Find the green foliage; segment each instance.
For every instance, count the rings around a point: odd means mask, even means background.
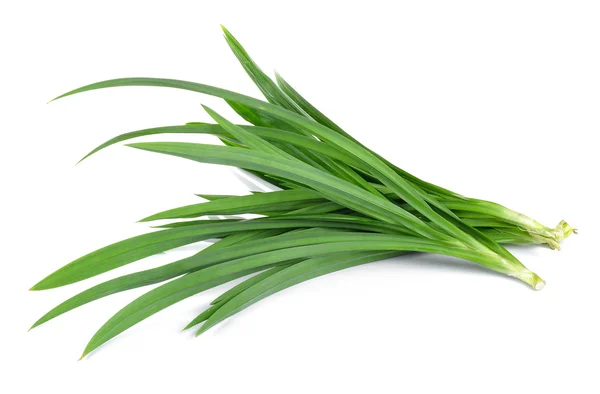
[[[36,284],[31,290],[45,290],[81,281],[155,254],[185,245],[218,237],[217,242],[192,256],[155,268],[147,269],[100,283],[66,300],[36,321],[33,328],[80,306],[109,295],[135,288],[161,283],[120,310],[99,329],[87,345],[82,357],[125,330],[167,307],[202,291],[250,274],[256,274],[230,289],[212,302],[211,306],[188,324],[186,329],[204,322],[198,334],[270,295],[313,278],[351,267],[413,252],[433,253],[465,259],[495,271],[517,278],[538,290],[546,283],[507,251],[501,244],[545,244],[553,248],[574,230],[563,221],[554,229],[548,228],[528,217],[492,202],[469,198],[422,180],[402,170],[360,143],[311,104],[280,76],[274,81],[264,73],[230,32],[223,28],[226,40],[241,65],[265,97],[265,101],[204,84],[170,79],[138,78],[114,79],[81,87],[58,97],[104,88],[126,86],[152,86],[182,89],[219,97],[227,102],[250,126],[232,123],[208,107],[203,108],[216,123],[191,123],[136,131],[120,135],[100,145],[85,156],[83,160],[109,146],[143,136],[163,134],[208,134],[216,136],[225,146],[174,142],[129,143],[130,147],[206,163],[234,166],[246,170],[284,190],[240,196],[198,195],[208,201],[176,208],[147,216],[142,221],[186,219],[156,226],[159,230],[124,240],[102,248],[65,265]],[[238,215],[257,214],[264,217],[252,219],[205,220],[205,215]]]

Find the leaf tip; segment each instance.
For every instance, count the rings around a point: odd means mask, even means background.
[[[218,120],[214,117],[216,116],[219,117],[219,115],[213,110],[209,107],[203,104],[201,104],[203,109],[216,121]]]
[[[205,332],[205,329],[204,331],[201,327],[195,334],[195,337],[197,337],[201,335],[201,334]]]
[[[95,347],[90,348],[90,344],[88,342],[88,344],[86,347],[78,360],[79,361],[83,360],[84,358],[97,348],[97,346]]]
[[[69,95],[69,93],[65,93],[65,94],[60,95],[48,101],[47,104],[49,104],[55,101],[68,95]]]
[[[287,85],[287,83],[281,75],[277,70],[274,71],[277,84],[281,87],[281,85]]]
[[[49,320],[45,318],[48,315],[46,315],[36,321],[27,331],[28,332],[29,332],[35,328],[41,325],[47,321]]]
[[[124,144],[124,146],[130,147],[132,148],[144,150],[147,150],[145,146],[146,143],[131,143],[129,144]]]
[[[204,333],[205,332],[213,326],[213,324],[208,324],[208,322],[198,329],[195,334],[195,337],[197,337]]]
[[[62,286],[63,285],[67,283],[60,282],[60,279],[57,283],[57,280],[55,276],[56,272],[52,274],[43,279],[37,283],[28,290],[33,291],[47,290]]]
[[[96,151],[93,151],[89,153],[84,156],[79,160],[76,162],[75,166],[79,165],[79,164],[94,153]]]

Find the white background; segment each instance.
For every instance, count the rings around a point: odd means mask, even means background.
[[[2,392],[120,393],[125,392],[406,392],[527,392],[596,393],[600,391],[598,300],[598,146],[600,91],[600,13],[598,1],[508,1],[330,2],[251,2],[85,2],[37,1],[3,2],[0,10],[1,74],[2,267]],[[44,312],[75,293],[108,278],[171,261],[194,252],[192,246],[141,261],[102,276],[49,292],[27,292],[29,287],[60,266],[101,246],[147,231],[147,225],[134,222],[157,211],[198,201],[193,193],[244,193],[248,191],[231,170],[114,146],[76,167],[75,162],[92,148],[117,134],[142,128],[210,120],[200,107],[201,102],[231,116],[224,102],[195,93],[156,88],[122,88],[93,92],[46,104],[49,99],[78,86],[104,79],[133,76],[167,77],[207,83],[260,97],[221,37],[220,22],[236,35],[265,71],[276,68],[300,92],[360,140],[411,173],[466,195],[494,200],[552,225],[565,218],[581,231],[556,252],[543,248],[511,248],[517,256],[547,281],[545,290],[536,292],[517,281],[456,260],[423,255],[376,263],[321,277],[268,298],[198,338],[180,329],[229,285],[197,295],[158,314],[127,331],[81,362],[76,361],[86,342],[107,318],[147,289],[137,289],[94,302],[27,333],[28,327]],[[183,140],[168,136],[154,139]]]

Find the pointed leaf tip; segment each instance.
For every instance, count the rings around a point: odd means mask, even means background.
[[[223,32],[226,37],[228,36],[232,36],[232,35],[228,29],[223,25],[222,24],[220,25]]]
[[[201,104],[202,107],[207,113],[211,114],[212,113],[216,113],[216,112],[206,105],[205,104]]]
[[[206,322],[201,328],[196,331],[195,336],[196,337],[200,336],[202,334],[208,330],[208,329],[213,326],[206,326]]]
[[[137,223],[141,223],[148,222],[153,220],[152,217],[157,215],[151,215],[147,217],[145,217],[135,222]]]

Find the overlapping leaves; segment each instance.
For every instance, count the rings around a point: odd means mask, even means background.
[[[203,107],[216,124],[194,123],[135,131],[115,137],[92,150],[82,160],[111,145],[142,136],[161,134],[210,134],[219,138],[225,146],[174,142],[130,143],[130,147],[184,158],[198,162],[232,166],[247,170],[283,190],[242,196],[202,196],[209,201],[172,209],[149,216],[144,221],[182,219],[160,226],[159,230],[115,243],[80,258],[54,272],[34,286],[32,290],[45,290],[87,279],[160,252],[211,238],[221,238],[218,242],[189,257],[163,266],[126,275],[101,283],[66,300],[37,321],[35,327],[77,307],[115,293],[152,284],[165,282],[127,305],[104,324],[90,341],[84,352],[84,356],[123,331],[166,307],[207,289],[253,273],[257,273],[226,292],[185,328],[203,323],[199,334],[269,295],[312,278],[347,268],[411,252],[434,253],[466,259],[488,268],[517,278],[537,289],[543,287],[544,281],[529,270],[500,244],[509,243],[546,244],[554,248],[574,230],[563,221],[556,229],[550,229],[523,215],[491,202],[468,198],[422,180],[402,170],[364,146],[313,106],[278,74],[273,82],[256,64],[237,40],[224,28],[226,41],[267,102],[209,85],[171,79],[129,78],[99,82],[68,92],[60,97],[97,89],[122,86],[155,86],[190,90],[224,99],[249,125],[234,124],[208,107]],[[205,220],[206,215],[235,215],[258,214],[265,217],[254,219]]]

